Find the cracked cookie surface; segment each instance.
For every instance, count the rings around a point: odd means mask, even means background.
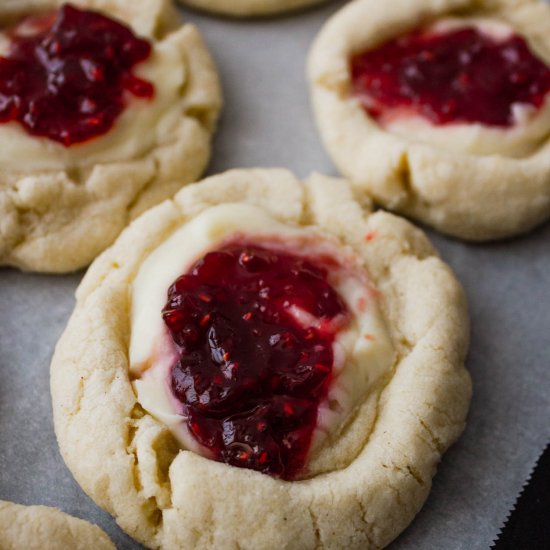
[[[43,506],[25,506],[5,501],[0,501],[0,536],[2,549],[9,550],[65,550],[69,548],[76,550],[115,550],[115,546],[104,532],[99,527],[88,522],[68,515],[55,508]]]
[[[346,181],[314,175],[302,182],[285,170],[234,170],[185,188],[172,199],[148,211],[121,234],[116,243],[93,263],[77,292],[77,306],[54,354],[51,369],[51,386],[56,434],[63,457],[83,489],[132,536],[151,548],[356,548],[379,548],[388,544],[408,525],[427,497],[440,457],[462,432],[471,392],[470,380],[463,363],[468,343],[468,323],[464,293],[447,266],[441,261],[423,233],[404,220],[382,211],[373,212],[369,200],[360,206]],[[376,288],[379,307],[395,353],[393,362],[369,388],[346,419],[308,461],[313,473],[306,479],[288,482],[258,472],[216,462],[184,448],[167,425],[144,410],[132,386],[130,343],[132,339],[132,287],[145,261],[182,228],[228,202],[261,210],[285,227],[315,231],[356,255]]]
[[[544,100],[536,96],[536,107],[527,102],[510,105],[512,121],[502,126],[459,120],[453,122],[447,113],[439,113],[445,124],[434,123],[435,116],[418,116],[420,109],[408,86],[416,80],[421,90],[423,70],[433,80],[441,77],[442,72],[428,67],[433,52],[419,50],[419,63],[403,63],[402,100],[410,106],[380,114],[372,99],[354,92],[353,69],[365,59],[374,60],[380,51],[397,59],[396,50],[408,41],[414,43],[414,36],[433,36],[464,32],[477,36],[478,44],[464,56],[478,55],[484,39],[488,50],[501,44],[504,58],[525,70],[525,59],[518,61],[518,51],[526,59],[524,44],[535,57],[531,64],[550,68],[550,5],[534,0],[397,0],[390,9],[373,0],[359,0],[348,5],[334,15],[320,32],[310,52],[308,68],[313,108],[319,130],[327,151],[339,169],[357,188],[370,194],[377,203],[428,224],[445,233],[469,240],[481,241],[507,237],[527,231],[550,218],[550,93],[546,92]],[[465,69],[447,89],[452,96],[471,86],[473,74]],[[377,77],[372,79],[372,86],[384,86],[386,66],[380,65]],[[373,89],[373,97],[397,97],[396,91]],[[482,72],[478,73],[481,90],[492,83]],[[525,77],[509,69],[512,86]],[[456,97],[442,106],[456,108]],[[447,58],[445,72],[453,62]]]
[[[210,141],[221,105],[221,97],[217,74],[210,56],[196,27],[180,21],[169,0],[143,0],[137,2],[106,0],[80,0],[72,3],[79,9],[97,11],[129,27],[136,36],[149,42],[151,54],[133,68],[134,85],[154,85],[154,93],[148,99],[125,95],[125,106],[108,133],[69,146],[45,137],[32,136],[16,121],[0,124],[0,161],[3,168],[0,180],[0,264],[14,266],[26,270],[49,272],[67,272],[85,266],[112,242],[128,222],[150,207],[173,195],[182,185],[196,180],[204,170],[210,156]],[[64,3],[59,0],[3,2],[0,8],[0,56],[10,49],[9,28],[25,17],[52,13]],[[92,71],[87,64],[83,70]]]

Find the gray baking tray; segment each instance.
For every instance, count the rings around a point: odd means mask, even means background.
[[[410,528],[390,547],[395,550],[416,549],[488,549],[537,457],[550,437],[550,232],[549,224],[526,236],[497,244],[469,245],[429,232],[442,257],[452,266],[468,293],[472,326],[472,343],[467,365],[474,381],[474,396],[465,434],[443,459],[427,503]],[[52,352],[74,306],[73,294],[83,274],[52,276],[25,274],[9,269],[0,269],[0,498],[27,504],[48,504],[101,525],[120,549],[140,548],[81,491],[60,457],[53,430],[49,392],[49,364]],[[185,16],[200,27],[216,59],[223,81],[225,108],[209,174],[235,167],[283,166],[304,177],[313,170],[336,175],[336,171],[322,149],[310,113],[304,69],[307,49],[325,19],[343,3],[333,3],[292,16],[252,21],[218,19],[185,10]]]

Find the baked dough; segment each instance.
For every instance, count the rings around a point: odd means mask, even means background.
[[[182,185],[196,180],[205,168],[210,155],[210,140],[221,105],[218,78],[210,56],[196,28],[189,24],[182,24],[169,0],[79,0],[74,4],[101,11],[130,25],[137,35],[146,37],[154,44],[151,58],[136,66],[135,74],[155,83],[155,97],[149,101],[131,101],[108,133],[90,141],[67,148],[49,139],[30,136],[16,123],[0,124],[0,264],[16,266],[22,269],[49,272],[67,272],[86,265],[112,242],[129,221],[151,206],[173,195]],[[0,4],[0,25],[7,25],[21,15],[55,9],[63,0],[9,0]]]
[[[62,455],[82,488],[132,536],[150,548],[253,548],[257,550],[277,548],[377,549],[387,544],[405,528],[425,501],[440,457],[462,432],[471,392],[470,378],[463,366],[468,342],[468,323],[464,293],[448,267],[439,258],[423,233],[407,222],[384,211],[373,212],[371,202],[363,196],[363,209],[354,197],[348,182],[315,174],[302,182],[284,169],[232,170],[183,189],[172,199],[150,210],[123,232],[115,244],[93,263],[77,291],[77,306],[57,347],[51,364],[51,386],[55,428]],[[358,408],[327,455],[324,473],[301,481],[285,482],[251,470],[230,467],[181,449],[168,427],[144,411],[137,401],[129,375],[131,287],[144,261],[184,224],[217,205],[230,203],[253,204],[280,222],[293,227],[312,227],[360,255],[379,294],[379,305],[395,351],[395,362]],[[351,441],[361,443],[351,456],[339,456]]]
[[[318,127],[327,150],[340,171],[352,181],[357,188],[370,194],[377,203],[426,223],[445,233],[466,239],[479,241],[501,238],[527,231],[550,217],[550,97],[532,121],[504,130],[485,127],[479,124],[455,124],[435,127],[417,117],[392,128],[383,128],[367,115],[357,100],[350,96],[349,57],[417,27],[448,18],[472,24],[504,24],[524,36],[539,57],[550,65],[550,5],[534,0],[395,0],[389,10],[385,3],[374,0],[357,0],[344,7],[329,20],[316,39],[310,53],[308,67],[313,107]]]
[[[75,518],[56,509],[44,506],[24,506],[0,500],[0,549],[8,550],[115,550],[115,547],[106,534],[97,526],[83,520]]]
[[[198,9],[225,15],[239,17],[269,15],[304,8],[327,1],[328,0],[180,0],[181,3]]]

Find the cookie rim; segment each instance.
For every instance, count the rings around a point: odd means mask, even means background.
[[[209,13],[230,17],[254,17],[275,15],[309,8],[318,4],[326,3],[329,0],[177,0],[184,6],[189,7]]]

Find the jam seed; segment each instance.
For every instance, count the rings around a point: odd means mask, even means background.
[[[365,240],[368,242],[370,242],[374,240],[376,236],[376,232],[374,231],[369,231],[365,236]]]
[[[292,416],[294,413],[294,409],[290,403],[286,402],[285,402],[283,406],[283,409],[284,413],[288,416]]]
[[[315,364],[315,369],[322,372],[327,373],[328,373],[331,371],[331,367],[327,365],[319,363]]]

